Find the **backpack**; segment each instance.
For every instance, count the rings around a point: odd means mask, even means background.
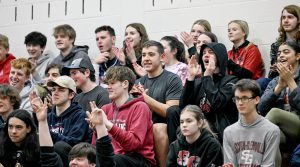
[[[294,149],[292,154],[291,157],[290,163],[290,167],[299,167],[300,165],[300,144],[298,144],[298,146]]]

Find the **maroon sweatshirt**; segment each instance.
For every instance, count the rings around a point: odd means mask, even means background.
[[[143,156],[147,160],[153,165],[157,164],[156,163],[154,151],[153,134],[153,129],[152,114],[149,108],[145,102],[142,96],[138,98],[132,99],[121,106],[117,107],[114,102],[108,104],[103,106],[102,108],[106,115],[108,120],[114,124],[109,133],[109,134],[112,139],[112,143],[114,150],[115,154],[122,154],[136,152]],[[92,142],[94,146],[96,142],[96,135],[94,131]]]

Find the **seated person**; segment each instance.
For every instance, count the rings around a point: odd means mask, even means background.
[[[238,113],[236,107],[232,101],[233,94],[232,91],[232,87],[238,80],[235,76],[227,75],[227,64],[228,58],[226,49],[224,45],[220,43],[210,43],[202,45],[200,52],[200,61],[202,72],[202,78],[195,78],[198,73],[200,66],[196,61],[195,54],[191,59],[189,63],[189,73],[187,81],[180,99],[180,107],[183,108],[189,104],[198,105],[203,112],[213,131],[213,132],[217,133],[219,139],[222,143],[223,132],[226,127],[233,123],[237,121],[238,117]]]
[[[6,122],[9,114],[14,110],[18,109],[20,105],[21,101],[21,99],[19,95],[19,92],[13,87],[9,85],[0,85],[0,133]]]
[[[8,37],[4,35],[0,34],[0,51],[1,49],[0,56],[0,84],[10,83],[9,82],[9,77],[11,66],[11,61],[15,59],[15,58],[12,54],[8,53],[9,51],[9,44]]]
[[[195,105],[187,105],[182,111],[180,115],[180,128],[181,132],[178,136],[177,140],[172,143],[170,147],[166,164],[167,167],[194,166],[219,166],[223,164],[223,160],[222,147],[211,131],[207,122],[204,117],[204,115],[199,107]]]
[[[89,140],[89,134],[88,136],[89,128],[87,123],[85,120],[86,115],[82,108],[77,103],[72,101],[76,93],[76,85],[73,79],[67,76],[60,76],[54,81],[48,82],[48,86],[52,87],[51,94],[52,92],[52,103],[54,107],[51,110],[47,115],[49,130],[50,128],[51,137],[54,143],[54,148],[56,152],[60,155],[63,161],[65,166],[68,164],[68,154],[72,146],[73,146],[81,142]],[[38,96],[37,99],[31,99],[31,104],[35,113],[42,105],[42,101]]]
[[[40,156],[38,139],[37,130],[33,120],[30,114],[25,110],[17,109],[10,113],[7,118],[7,122],[5,125],[3,133],[0,133],[0,163],[5,167],[23,166],[26,167],[39,167],[40,165],[39,159]]]
[[[228,58],[229,56],[228,65],[228,70],[230,75],[234,75],[238,77],[240,79],[245,78],[258,79],[265,76],[264,75],[265,70],[264,67],[264,63],[260,52],[257,46],[247,40],[247,38],[249,34],[249,29],[248,24],[246,21],[240,20],[234,20],[229,22],[228,27],[228,36],[229,40],[233,43],[233,47],[232,49],[228,51]]]
[[[300,121],[299,117],[300,113],[300,95],[299,97],[300,89],[299,87],[300,83],[300,68],[299,64],[300,56],[300,47],[297,43],[292,41],[288,41],[281,44],[278,51],[277,64],[277,69],[279,76],[273,79],[269,84],[262,96],[261,101],[258,106],[258,110],[260,111],[262,115],[266,115],[266,118],[275,124],[278,125],[281,131],[281,137],[280,139],[281,149],[287,149],[289,150],[295,147],[295,145],[299,143],[300,139]]]
[[[281,167],[281,159],[279,149],[280,132],[278,127],[272,123],[262,116],[258,114],[257,105],[260,101],[260,86],[253,80],[247,79],[243,79],[236,83],[233,89],[235,97],[233,99],[238,109],[240,116],[239,121],[232,125],[227,127],[224,132],[223,149],[224,147],[224,162],[226,165],[230,164],[236,167],[247,166],[258,166]],[[275,157],[277,153],[278,157]]]
[[[129,92],[134,84],[136,78],[134,72],[127,67],[121,66],[114,67],[111,67],[107,72],[105,81],[108,85],[109,98],[113,101],[100,109],[96,107],[95,102],[91,103],[92,113],[87,112],[89,123],[96,129],[95,138],[93,138],[93,143],[96,143],[97,151],[98,166],[107,166],[111,167],[116,166],[126,166],[130,167],[137,166],[135,167],[144,166],[156,166],[156,161],[154,157],[153,140],[153,126],[150,109],[144,101],[142,96],[134,99],[130,97]],[[97,141],[95,140],[97,135]]]

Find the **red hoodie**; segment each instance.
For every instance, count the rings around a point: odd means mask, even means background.
[[[15,58],[12,54],[8,54],[6,58],[4,60],[0,61],[0,84],[9,83],[9,77],[11,66],[11,61],[15,59]]]
[[[114,124],[112,128],[109,132],[109,134],[112,139],[112,143],[114,150],[115,154],[123,154],[127,153],[136,152],[143,156],[146,159],[154,166],[156,163],[154,151],[153,134],[153,129],[152,114],[149,108],[145,102],[142,96],[139,97],[127,102],[118,108],[114,102],[103,106],[102,109],[106,114],[108,120]],[[96,136],[94,131],[92,142],[94,146],[96,142]]]

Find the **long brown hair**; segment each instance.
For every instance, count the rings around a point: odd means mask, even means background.
[[[300,7],[296,5],[288,5],[283,8],[282,12],[282,14],[285,9],[288,13],[289,13],[293,15],[297,18],[297,32],[295,38],[294,38],[296,42],[300,40]],[[282,43],[283,42],[286,40],[286,33],[282,25],[282,16],[281,14],[280,21],[280,27],[278,29],[279,35],[278,42]]]

